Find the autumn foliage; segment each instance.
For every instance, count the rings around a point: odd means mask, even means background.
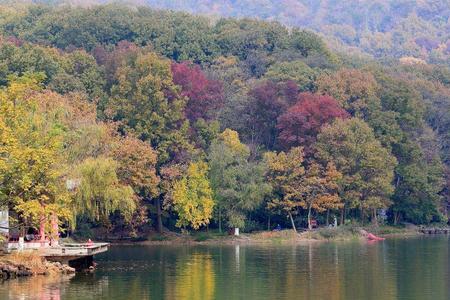
[[[278,138],[281,146],[285,149],[296,146],[304,146],[307,153],[311,152],[311,147],[314,143],[317,135],[324,124],[328,124],[337,118],[343,119],[349,116],[347,112],[339,106],[336,100],[329,96],[309,93],[301,93],[298,97],[298,102],[287,110],[286,112],[279,117],[277,127],[280,131]]]
[[[340,214],[340,224],[345,224],[348,218],[361,223],[368,221],[428,223],[445,220],[446,208],[450,201],[448,175],[450,168],[450,71],[447,64],[437,64],[450,44],[438,44],[435,37],[416,36],[407,42],[408,48],[419,46],[422,50],[408,51],[409,63],[399,57],[379,61],[332,52],[321,38],[314,33],[284,26],[280,23],[246,19],[223,19],[213,22],[207,17],[117,5],[82,7],[0,4],[0,37],[0,165],[0,204],[7,206],[24,226],[38,226],[56,215],[68,225],[85,224],[90,229],[105,229],[112,235],[145,237],[152,225],[160,233],[180,227],[188,229],[238,227],[247,232],[269,228],[278,223],[283,227],[310,226],[314,218],[321,224]],[[349,28],[328,26],[331,35],[348,37],[348,43],[370,43],[376,41]],[[392,45],[387,45],[391,32],[376,31],[377,54],[381,55],[402,41],[405,36],[396,29]],[[388,220],[379,219],[381,209],[387,212]],[[423,50],[432,51],[433,62],[429,60]]]
[[[223,92],[221,83],[218,81],[208,79],[201,69],[199,65],[193,65],[187,62],[180,63],[173,63],[171,66],[174,84],[181,86],[181,95],[188,98],[185,110],[186,117],[192,122],[193,122],[200,118],[207,120],[212,118],[214,114],[223,103]]]
[[[296,84],[291,81],[279,83],[276,83],[272,81],[266,81],[255,86],[249,93],[248,115],[249,114],[247,127],[250,131],[249,134],[252,140],[252,143],[260,143],[264,145],[269,149],[273,149],[276,143],[276,139],[278,132],[276,127],[277,123],[277,118],[291,105],[296,101],[298,94],[298,88]]]

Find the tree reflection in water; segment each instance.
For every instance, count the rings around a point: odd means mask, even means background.
[[[78,274],[74,277],[51,277],[39,276],[28,279],[12,280],[0,284],[0,299],[56,299],[80,300],[89,299],[106,299],[111,300],[134,299],[169,300],[188,299],[223,300],[236,299],[257,300],[272,299],[327,299],[334,300],[357,299],[377,300],[410,299],[450,299],[448,284],[450,278],[449,239],[445,237],[430,238],[392,239],[379,243],[355,242],[315,243],[300,245],[275,245],[255,246],[245,245],[199,246],[115,246],[106,254],[99,257],[99,269],[93,274]]]
[[[7,287],[8,293],[8,297],[11,299],[24,299],[47,300],[58,300],[63,299],[61,296],[62,291],[70,282],[70,280],[76,275],[72,274],[62,276],[58,275],[44,276],[35,276],[31,278],[22,278],[13,280],[9,280],[3,283]]]
[[[215,276],[213,263],[211,254],[206,253],[195,252],[190,255],[180,258],[176,263],[176,273],[172,281],[171,286],[166,287],[166,295],[165,299],[170,300],[184,299],[189,300],[195,300],[199,299],[210,300],[215,299]]]

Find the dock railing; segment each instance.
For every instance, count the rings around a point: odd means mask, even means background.
[[[96,243],[82,244],[69,243],[63,244],[57,246],[41,249],[45,256],[89,256],[98,254],[104,252],[108,250],[109,243]]]

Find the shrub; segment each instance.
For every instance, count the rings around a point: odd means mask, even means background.
[[[156,235],[152,237],[151,240],[154,241],[165,241],[169,239],[167,236],[161,235]]]
[[[212,238],[212,237],[209,233],[205,233],[201,232],[202,233],[198,233],[195,237],[194,240],[198,242],[200,242],[208,240]]]

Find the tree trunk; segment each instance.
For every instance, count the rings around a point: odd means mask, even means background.
[[[308,214],[307,218],[308,222],[308,229],[310,230],[312,229],[311,222],[311,206],[309,206],[308,209]]]
[[[288,215],[290,219],[292,226],[293,230],[297,233],[297,232],[293,218],[291,212],[289,212]]]
[[[157,210],[157,224],[156,228],[158,233],[161,234],[162,234],[163,230],[162,219],[162,213],[160,197],[158,197],[155,199],[155,203]]]
[[[268,223],[267,230],[270,231],[271,221],[271,216],[269,213],[268,219]]]
[[[365,221],[365,214],[364,209],[362,206],[360,209],[360,214],[361,224],[364,225]]]
[[[41,216],[40,221],[39,228],[40,242],[45,242],[46,235],[45,234],[45,217],[43,216]],[[21,235],[24,236],[25,236],[25,234]]]
[[[327,209],[326,220],[326,225],[328,228],[329,224],[329,221],[330,209]]]
[[[379,226],[378,225],[377,215],[376,208],[373,208],[373,219],[372,221],[375,226]]]
[[[221,214],[221,210],[219,207],[219,215],[218,219],[219,218],[218,222],[219,228],[219,233],[222,233],[222,221]]]
[[[399,212],[394,212],[394,225],[397,225],[398,224],[399,216]]]
[[[341,210],[340,223],[340,225],[345,225],[345,203]]]

